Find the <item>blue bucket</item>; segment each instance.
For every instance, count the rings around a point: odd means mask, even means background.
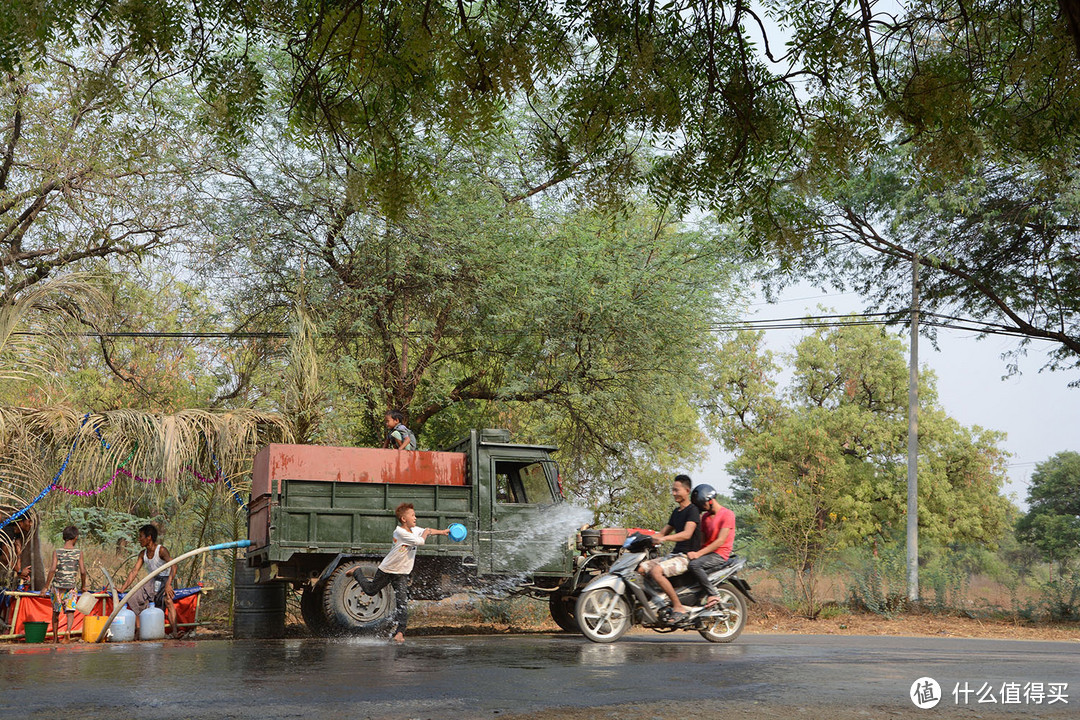
[[[454,542],[461,542],[467,537],[467,530],[465,526],[459,523],[454,523],[448,526],[449,536]]]

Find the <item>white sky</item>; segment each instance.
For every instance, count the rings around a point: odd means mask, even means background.
[[[1002,446],[1009,454],[1009,476],[1004,492],[1023,508],[1034,465],[1063,450],[1080,450],[1080,388],[1069,388],[1068,383],[1080,379],[1080,372],[1038,372],[1046,362],[1049,343],[1035,341],[1028,348],[1028,356],[1019,360],[1020,375],[1002,379],[1008,370],[1001,354],[1016,347],[1017,339],[994,335],[980,340],[973,333],[938,329],[938,350],[924,336],[919,343],[920,367],[932,369],[938,377],[937,387],[941,404],[950,415],[966,426],[976,425],[1007,433]],[[834,308],[841,313],[863,311],[866,304],[854,293],[833,293],[826,295],[820,289],[804,284],[791,287],[779,297],[777,304],[767,304],[759,297],[741,318],[754,320],[819,314],[818,305]],[[713,444],[708,459],[694,475],[695,482],[708,482],[724,493],[730,493],[729,475],[723,467],[734,457]],[[789,352],[805,332],[800,330],[774,330],[766,332],[767,347],[776,352]]]

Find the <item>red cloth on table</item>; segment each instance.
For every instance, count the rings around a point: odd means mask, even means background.
[[[25,621],[41,621],[49,623],[47,633],[52,633],[52,604],[49,596],[24,596],[18,599],[18,617],[6,619],[11,628],[10,633],[23,635]],[[194,623],[196,611],[201,593],[201,591],[175,601],[178,624]],[[111,596],[99,598],[92,614],[106,616],[112,611],[113,603]],[[82,633],[83,614],[74,612],[73,633]],[[67,613],[61,613],[59,619],[59,629],[62,633],[67,630]],[[14,613],[16,605],[14,599],[8,610],[9,615]],[[167,612],[166,614],[166,627],[170,626]]]

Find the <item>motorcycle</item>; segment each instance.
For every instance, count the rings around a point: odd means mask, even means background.
[[[705,607],[706,593],[690,572],[669,579],[684,605],[693,606],[685,618],[673,625],[670,620],[672,615],[669,598],[652,581],[636,572],[641,563],[655,554],[652,538],[639,532],[627,538],[619,555],[607,572],[589,583],[582,591],[576,603],[575,615],[581,632],[592,642],[607,643],[616,641],[635,624],[661,632],[680,630],[695,630],[710,642],[729,643],[736,639],[746,625],[747,601],[756,602],[750,594],[750,584],[736,576],[747,560],[733,556],[724,564],[709,574],[710,580],[720,595],[718,603]]]

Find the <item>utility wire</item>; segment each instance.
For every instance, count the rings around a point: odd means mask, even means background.
[[[710,329],[719,332],[726,332],[742,330],[792,330],[831,327],[880,326],[896,325],[908,319],[904,311],[886,312],[835,314],[784,317],[780,318],[735,320],[710,324]],[[167,331],[106,331],[71,333],[76,337],[102,338],[217,339],[228,340],[259,339],[288,339],[292,334],[282,331],[209,331],[189,332]],[[983,321],[926,311],[923,315],[927,326],[982,334],[1050,340],[1029,335],[1016,328],[994,322]],[[15,331],[12,335],[34,337],[54,337],[56,334],[33,331]],[[345,337],[362,337],[361,333],[346,333]]]

